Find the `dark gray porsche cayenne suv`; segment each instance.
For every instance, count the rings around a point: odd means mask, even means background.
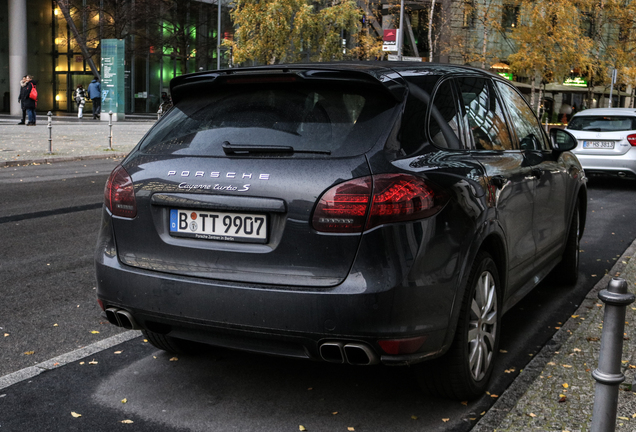
[[[422,387],[452,399],[475,398],[485,391],[498,350],[501,316],[551,272],[565,284],[573,284],[577,279],[579,243],[586,215],[586,179],[577,158],[569,152],[577,143],[566,131],[554,130],[548,136],[521,95],[505,79],[476,69],[447,65],[367,62],[272,66],[205,72],[181,76],[170,82],[174,107],[160,119],[111,175],[106,185],[103,218],[96,251],[97,297],[111,324],[141,330],[156,348],[182,353],[203,344],[276,355],[358,365],[410,365]]]

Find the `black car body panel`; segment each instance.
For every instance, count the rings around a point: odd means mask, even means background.
[[[170,85],[175,105],[120,165],[130,175],[138,213],[133,217],[116,216],[106,204],[96,252],[97,295],[104,308],[127,310],[134,318],[136,327],[177,338],[266,353],[320,359],[323,342],[364,343],[386,364],[412,363],[444,354],[452,342],[471,265],[479,252],[486,249],[496,262],[503,285],[502,310],[506,310],[542,280],[560,261],[576,204],[585,222],[585,176],[574,155],[552,150],[546,134],[537,130],[526,136],[518,115],[505,98],[517,98],[502,79],[472,68],[441,65],[354,63],[274,66],[199,73],[175,78]],[[246,99],[266,100],[263,91],[295,88],[307,95],[307,89],[350,91],[374,101],[364,132],[342,140],[334,131],[322,152],[313,136],[303,137],[304,126],[290,125],[294,112],[260,132],[242,124],[220,121],[223,113],[205,117],[209,106],[200,101],[218,94],[233,96],[227,86],[237,86]],[[356,232],[323,232],[316,228],[314,216],[326,191],[362,178],[379,188],[379,177],[401,175],[424,182],[435,196],[435,213],[422,218],[369,226]],[[173,209],[212,212],[267,215],[268,238],[248,242],[238,239],[175,237],[168,230]],[[409,354],[389,354],[381,349],[379,340],[422,336],[422,345]],[[347,104],[358,96],[343,99],[354,118],[360,111]],[[330,113],[332,132],[341,126]],[[287,134],[280,140],[273,135],[278,130]],[[321,97],[310,96],[314,108]],[[508,148],[491,147],[500,142]]]

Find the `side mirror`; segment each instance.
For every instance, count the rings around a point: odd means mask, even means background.
[[[578,144],[577,140],[572,134],[565,130],[556,128],[550,129],[550,137],[553,148],[555,151],[562,152],[573,150]]]

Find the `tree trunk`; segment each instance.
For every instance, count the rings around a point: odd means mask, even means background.
[[[533,109],[535,108],[535,96],[536,76],[536,70],[533,74],[531,81],[531,95],[530,106],[534,108]]]
[[[433,62],[433,56],[434,52],[433,43],[433,23],[435,3],[435,0],[432,0],[429,15],[428,31],[429,53],[429,62]]]
[[[484,23],[483,45],[482,48],[482,69],[485,69],[486,57],[487,50],[488,34],[488,30],[486,26],[486,23]]]

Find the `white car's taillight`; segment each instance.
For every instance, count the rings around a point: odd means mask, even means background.
[[[627,140],[632,146],[636,146],[636,134],[632,134],[627,136]]]

